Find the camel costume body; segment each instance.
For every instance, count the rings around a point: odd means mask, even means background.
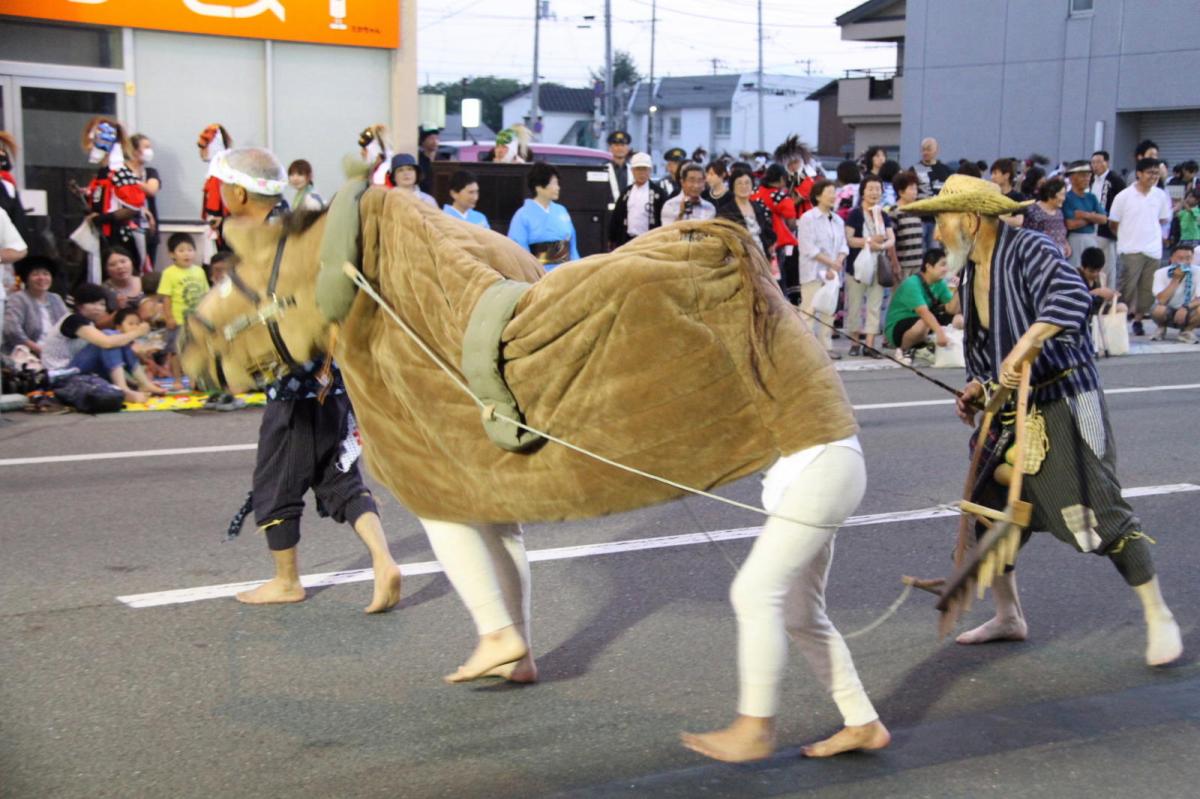
[[[694,488],[710,489],[769,468],[763,497],[772,513],[730,591],[738,621],[739,711],[769,721],[775,714],[790,632],[838,705],[847,724],[873,730],[879,719],[859,681],[845,643],[825,614],[824,590],[836,532],[864,495],[866,478],[850,404],[828,357],[777,289],[761,253],[742,229],[722,220],[677,223],[639,237],[616,252],[566,264],[545,275],[533,256],[502,236],[444,215],[405,192],[365,189],[361,183],[344,187],[325,216],[284,240],[280,225],[233,229],[230,236],[242,260],[227,283],[216,286],[191,319],[183,358],[189,373],[236,385],[285,361],[310,359],[326,337],[327,320],[342,320],[334,351],[354,406],[369,468],[422,521],[436,555],[474,620],[480,646],[448,680],[456,683],[490,673],[520,681],[536,680],[530,629],[530,572],[519,523],[595,517],[669,500],[680,490],[595,460],[551,441],[519,440],[512,425],[481,418],[480,408],[368,294],[356,291],[341,270],[351,260],[410,329],[503,415],[522,417],[533,427],[618,462]]]
[[[809,332],[772,285],[764,262],[737,227],[717,222],[684,223],[650,233],[615,252],[564,265],[545,276],[534,258],[505,237],[452,219],[401,193],[370,189],[361,200],[361,269],[404,321],[450,365],[462,363],[464,336],[478,300],[501,280],[535,282],[519,299],[500,341],[503,377],[528,424],[627,465],[705,490],[767,468],[782,455],[852,436],[857,428],[839,378]],[[499,448],[485,433],[478,408],[368,296],[357,296],[335,349],[362,430],[369,469],[412,511],[423,518],[478,522],[545,521],[590,517],[637,508],[672,498],[679,491],[545,442],[516,453]]]

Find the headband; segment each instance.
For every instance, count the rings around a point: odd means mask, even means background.
[[[287,185],[286,181],[253,177],[231,166],[228,162],[228,151],[224,151],[214,158],[211,164],[211,174],[222,182],[239,186],[254,194],[273,196],[278,196],[282,195]]]

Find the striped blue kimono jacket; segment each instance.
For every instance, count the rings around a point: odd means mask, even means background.
[[[1036,322],[1047,322],[1064,328],[1059,335],[1045,342],[1032,370],[1033,401],[1044,403],[1100,389],[1100,380],[1094,362],[1088,319],[1092,298],[1081,276],[1066,260],[1053,242],[1045,234],[1001,224],[991,263],[990,330],[983,329],[975,312],[972,289],[976,266],[969,262],[964,272],[961,288],[965,331],[965,355],[968,377],[985,383],[998,380],[1001,363],[1024,333]]]

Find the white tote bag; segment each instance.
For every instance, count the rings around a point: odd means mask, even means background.
[[[840,285],[839,279],[836,273],[832,280],[825,280],[814,296],[812,308],[814,313],[832,314],[836,312]]]
[[[933,368],[965,368],[964,332],[952,326],[944,326],[943,328],[949,340],[947,347],[936,346]]]
[[[1106,306],[1112,309],[1106,314],[1103,308],[1093,319],[1093,338],[1097,352],[1103,352],[1110,356],[1120,356],[1129,354],[1130,347],[1127,312],[1116,311],[1120,294],[1116,294],[1113,300]]]

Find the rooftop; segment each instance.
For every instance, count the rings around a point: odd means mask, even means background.
[[[554,84],[539,85],[539,105],[543,113],[575,113],[591,115],[594,111],[595,91],[590,88],[570,88]],[[514,99],[529,96],[531,90],[527,88],[503,99],[504,104]]]

